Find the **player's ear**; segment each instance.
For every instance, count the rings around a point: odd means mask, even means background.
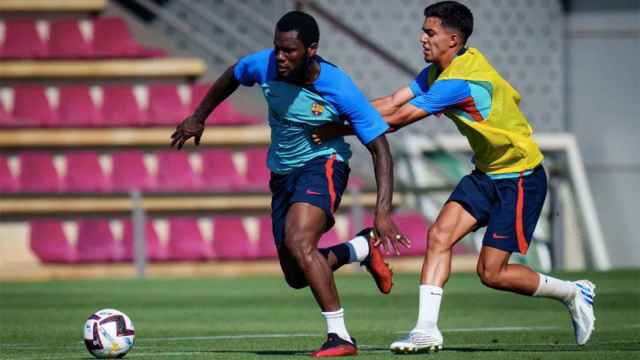
[[[317,53],[318,48],[318,44],[319,43],[315,42],[311,44],[310,45],[307,49],[307,54],[309,58],[313,58]]]
[[[460,44],[462,39],[461,38],[459,34],[455,32],[451,32],[449,36],[450,36],[450,42],[449,46],[452,48],[456,47]]]

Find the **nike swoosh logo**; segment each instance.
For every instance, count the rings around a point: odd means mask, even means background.
[[[493,233],[492,235],[493,239],[499,240],[504,239],[508,239],[508,236],[498,235],[497,233]]]
[[[317,192],[309,190],[308,188],[306,191],[306,194],[313,195],[322,195],[322,193]]]

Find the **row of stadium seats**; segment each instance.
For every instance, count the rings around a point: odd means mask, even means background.
[[[12,159],[0,154],[0,192],[10,193],[21,192],[94,192],[127,191],[134,189],[146,191],[248,191],[267,191],[270,174],[266,166],[267,151],[263,148],[253,148],[235,154],[238,160],[234,162],[234,153],[228,149],[207,149],[194,153],[172,150],[164,150],[146,154],[139,150],[115,151],[108,155],[101,156],[95,151],[71,151],[55,159],[51,152],[37,151],[22,152]],[[247,166],[235,166],[238,162]],[[156,169],[150,172],[149,167]]]
[[[174,125],[192,113],[209,89],[210,84],[199,84],[191,86],[183,86],[172,84],[158,84],[154,85],[114,85],[96,86],[74,85],[55,87],[48,87],[28,85],[0,89],[0,127],[85,127],[167,125]],[[208,123],[220,125],[254,124],[264,122],[262,118],[245,114],[236,108],[230,100],[225,100],[209,118]]]
[[[211,239],[204,235],[198,217],[172,217],[167,220],[168,230],[164,241],[160,241],[157,220],[148,219],[145,224],[146,251],[149,261],[193,261],[216,260],[246,260],[262,258],[273,258],[277,256],[273,240],[270,218],[266,215],[257,219],[258,227],[257,234],[251,236],[242,217],[219,216],[212,219],[204,219],[212,228]],[[80,219],[76,222],[77,236],[72,242],[66,235],[61,221],[53,219],[41,219],[30,222],[29,240],[32,251],[43,263],[105,262],[131,261],[133,257],[133,227],[130,219],[120,220],[112,220],[101,218]],[[396,214],[394,217],[397,223],[413,242],[412,248],[403,250],[402,255],[423,256],[426,245],[425,239],[428,225],[423,216],[414,212]],[[349,240],[339,236],[335,227],[321,238],[320,248],[330,246]],[[121,236],[116,238],[111,226],[114,221],[121,222]],[[347,218],[348,234],[353,234],[359,229],[354,229]],[[372,214],[366,214],[365,223],[368,227],[372,222]],[[456,252],[465,252],[459,246]]]
[[[61,19],[49,21],[45,20],[25,19],[20,19],[0,21],[0,59],[68,59],[157,57],[167,55],[161,50],[144,48],[133,38],[124,19],[113,17],[104,17],[93,20]]]

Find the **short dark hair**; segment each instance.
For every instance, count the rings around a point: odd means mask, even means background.
[[[287,32],[290,31],[297,31],[298,40],[301,40],[305,47],[307,49],[310,45],[319,41],[319,28],[315,19],[310,15],[301,11],[290,11],[281,17],[277,23],[276,26],[277,31]]]
[[[455,1],[443,1],[427,6],[424,10],[424,17],[435,17],[440,19],[443,26],[454,29],[460,32],[463,37],[464,44],[471,35],[473,31],[473,15],[469,8],[462,4]]]

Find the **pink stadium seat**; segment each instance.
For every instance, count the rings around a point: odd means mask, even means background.
[[[18,180],[19,180],[19,187],[21,191],[30,192],[54,192],[61,191],[63,188],[61,180],[53,164],[53,158],[52,154],[44,152],[26,152],[19,155],[20,169]]]
[[[0,154],[0,193],[11,193],[17,191],[18,185],[16,179],[11,172],[9,167],[7,158],[4,155]]]
[[[168,259],[178,261],[197,261],[206,260],[213,257],[211,249],[207,244],[198,226],[197,218],[169,218],[169,225]]]
[[[163,191],[194,191],[201,188],[201,181],[199,177],[194,171],[190,165],[187,152],[172,150],[160,151],[157,154],[158,171],[156,180],[157,182],[157,189]]]
[[[23,86],[18,86],[14,87],[14,95],[13,116],[18,126],[47,126],[57,123],[57,116],[50,105],[45,93],[45,88],[41,86],[34,86],[27,85]]]
[[[425,253],[427,245],[427,238],[428,230],[430,225],[424,216],[419,211],[406,211],[394,213],[393,217],[394,221],[399,228],[399,230],[407,236],[411,241],[411,248],[400,247],[401,256],[423,256]],[[373,226],[374,216],[370,213],[366,213],[365,215],[363,227],[369,227]],[[453,252],[455,254],[464,253],[466,249],[461,245],[459,244],[454,247]],[[358,230],[352,228],[350,223],[350,234],[355,234]]]
[[[336,227],[333,227],[321,237],[319,244],[319,248],[325,248],[333,246],[341,243],[345,241],[340,239],[335,228]]]
[[[234,110],[230,99],[227,99],[219,104],[217,108],[213,111],[207,119],[207,124],[224,125],[230,125],[238,123],[234,117]],[[212,85],[205,82],[205,84],[197,84],[192,87],[191,101],[190,108],[190,112],[193,113]]]
[[[256,257],[256,250],[250,240],[243,223],[242,218],[236,217],[217,217],[213,220],[214,226],[212,249],[219,259],[230,260],[244,260],[251,259]]]
[[[151,219],[147,219],[144,226],[145,230],[146,250],[147,259],[151,261],[163,261],[167,259],[167,255],[166,250],[160,242],[158,235]],[[122,242],[124,249],[124,254],[123,261],[132,261],[134,258],[134,238],[133,223],[130,218],[123,221],[123,235]]]
[[[5,127],[15,127],[17,124],[14,118],[6,111],[2,102],[0,100],[0,128]]]
[[[35,59],[47,57],[47,48],[45,43],[36,30],[36,22],[32,19],[19,19],[15,20],[5,20],[5,40],[0,53],[3,59]]]
[[[191,87],[191,98],[189,108],[189,112],[192,113],[194,112],[201,101],[207,93],[212,84],[208,83],[204,83],[200,84],[196,84]],[[213,124],[215,121],[212,114],[218,111],[217,108],[207,119],[207,124]]]
[[[70,85],[68,86],[60,86],[59,91],[58,125],[65,126],[95,126],[99,125],[103,122],[101,113],[94,104],[90,94],[89,86],[77,85]]]
[[[270,171],[267,167],[267,149],[263,148],[249,149],[245,152],[247,160],[247,169],[246,178],[247,182],[246,189],[251,190],[269,191]]]
[[[94,192],[102,192],[110,190],[110,181],[101,168],[99,160],[99,156],[96,152],[86,151],[70,152],[66,154],[67,166],[67,170],[65,180],[67,191]]]
[[[38,219],[30,222],[29,231],[29,236],[30,246],[35,255],[44,263],[72,263],[77,261],[77,254],[75,248],[72,247],[64,233],[60,222],[52,219]]]
[[[149,86],[149,99],[148,118],[150,124],[159,125],[170,125],[175,126],[186,117],[189,115],[188,108],[182,103],[178,93],[176,85],[158,84],[160,85],[155,85]]]
[[[400,231],[406,235],[411,242],[411,248],[401,248],[401,255],[408,255],[423,256],[426,250],[428,225],[424,215],[416,211],[412,211],[410,212],[403,212],[394,214],[393,218]]]
[[[146,113],[141,110],[135,97],[131,86],[123,85],[103,86],[103,94],[102,115],[106,126],[138,126],[146,123]]]
[[[222,102],[208,118],[207,123],[219,125],[232,125],[255,124],[260,124],[264,123],[264,119],[259,116],[252,116],[244,113],[237,108],[233,103],[231,99],[227,99]],[[192,87],[190,111],[194,112],[201,101],[207,93],[212,84],[206,83],[193,85]]]
[[[272,222],[270,216],[264,216],[259,219],[259,236],[257,248],[257,252],[256,256],[259,258],[277,258],[278,256],[277,249],[275,245],[272,229]]]
[[[246,180],[237,171],[233,162],[231,150],[225,149],[208,149],[201,152],[202,164],[202,172],[201,176],[203,188],[208,190],[225,191],[233,189],[242,189],[246,187]]]
[[[48,43],[49,49],[49,57],[54,58],[89,58],[93,56],[93,52],[91,44],[83,38],[77,19],[62,19],[50,21],[50,34]]]
[[[77,242],[78,260],[82,262],[108,262],[120,260],[122,252],[115,240],[109,226],[109,221],[106,219],[92,219],[83,219],[78,221],[78,237]]]
[[[155,189],[155,179],[151,177],[145,165],[143,152],[138,150],[121,151],[112,153],[112,171],[111,175],[112,189],[116,191],[130,191],[134,189],[146,191]]]
[[[115,17],[99,17],[94,22],[94,33],[93,44],[94,54],[98,57],[106,58],[123,57],[134,57],[142,55],[142,50],[140,46],[132,36],[125,21],[123,19]]]

